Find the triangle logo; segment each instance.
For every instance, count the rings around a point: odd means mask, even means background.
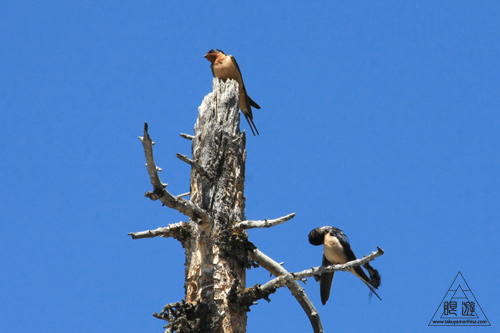
[[[491,326],[483,311],[461,273],[459,271],[444,297],[434,315],[427,326]]]

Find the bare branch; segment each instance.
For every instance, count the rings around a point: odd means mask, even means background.
[[[194,137],[195,136],[184,133],[180,133],[180,136],[185,139],[190,140],[192,140]]]
[[[147,168],[153,188],[153,192],[149,191],[144,195],[152,200],[160,200],[165,205],[178,211],[194,220],[200,220],[206,223],[211,223],[212,219],[205,210],[202,209],[190,201],[174,196],[165,190],[166,184],[163,184],[160,179],[158,174],[158,170],[154,160],[152,147],[153,143],[148,133],[148,124],[145,122],[144,131],[144,136],[139,138],[143,145],[147,164]]]
[[[149,124],[145,123],[144,130],[144,136],[139,138],[142,142],[145,153],[146,160],[147,164],[146,164],[150,178],[152,184],[155,191],[163,190],[163,185],[158,175],[158,169],[155,163],[152,148],[153,142],[150,137],[148,133],[148,125]]]
[[[352,268],[363,265],[367,263],[384,254],[384,250],[377,247],[377,251],[373,252],[369,255],[364,256],[363,258],[354,260],[342,265],[334,265],[314,267],[310,269],[295,273],[292,273],[295,279],[301,279],[309,277],[323,273],[338,271],[350,271]]]
[[[263,228],[268,228],[277,225],[281,224],[291,219],[295,216],[295,213],[291,213],[291,214],[272,220],[265,219],[264,221],[260,220],[258,221],[248,220],[236,223],[233,227],[237,229],[242,229]]]
[[[177,222],[179,223],[171,224],[166,227],[161,227],[154,230],[149,230],[131,233],[127,234],[133,239],[152,238],[160,236],[165,237],[173,237],[179,240],[183,240],[189,235],[191,227],[187,223],[183,222]]]
[[[312,303],[299,283],[292,278],[286,278],[286,285],[302,307],[308,316],[315,333],[320,333],[324,332],[322,326],[318,311],[317,311]],[[276,276],[290,276],[292,275],[278,263],[257,249],[255,249],[251,252],[249,252],[249,256],[272,274]]]
[[[175,197],[179,198],[182,198],[190,195],[190,192],[188,192],[186,193],[180,194]]]
[[[193,167],[203,176],[209,179],[211,179],[210,178],[206,170],[197,162],[189,158],[185,155],[183,155],[177,152],[176,157],[192,166]]]
[[[144,195],[152,200],[159,200],[165,205],[169,207],[177,210],[181,213],[191,218],[195,221],[200,220],[204,223],[212,223],[212,219],[207,212],[191,202],[191,201],[176,197],[171,194],[165,190],[161,190],[163,191],[159,194],[149,191]]]

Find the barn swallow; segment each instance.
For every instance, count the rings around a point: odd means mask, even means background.
[[[237,81],[239,86],[239,99],[240,107],[251,129],[254,136],[255,136],[254,128],[258,135],[259,133],[253,121],[253,116],[251,108],[252,106],[260,110],[260,106],[249,97],[246,91],[243,81],[241,72],[235,58],[231,55],[226,55],[223,51],[216,49],[211,49],[204,57],[211,62],[211,67],[213,76],[225,81],[229,78]]]
[[[324,250],[322,266],[338,264],[344,264],[357,258],[351,249],[346,235],[340,229],[329,226],[324,226],[312,230],[309,234],[309,241],[313,246],[324,245]],[[360,266],[355,267],[349,271],[360,278],[377,297],[381,300],[380,296],[374,291],[380,286],[381,280],[380,275],[377,270],[373,268],[368,263],[363,265],[368,272],[370,276],[369,278]],[[324,306],[329,298],[334,271],[330,273],[322,273],[320,277],[320,290],[321,300]]]

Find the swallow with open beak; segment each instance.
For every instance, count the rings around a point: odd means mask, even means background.
[[[228,79],[233,79],[237,81],[239,86],[239,99],[240,107],[249,125],[254,136],[256,131],[259,135],[259,133],[254,123],[251,107],[255,107],[256,109],[260,109],[260,106],[249,97],[246,91],[243,81],[241,72],[235,58],[231,55],[226,55],[223,51],[216,49],[211,49],[204,57],[211,62],[211,68],[214,76],[224,81]]]
[[[340,264],[344,264],[357,258],[351,249],[346,235],[340,229],[329,226],[324,226],[312,230],[309,234],[309,242],[314,246],[324,245],[324,249],[322,266]],[[350,270],[353,274],[360,278],[368,287],[373,294],[374,294],[381,300],[380,296],[374,291],[380,286],[381,280],[380,275],[377,270],[373,268],[368,263],[363,265],[368,272],[370,276],[369,278],[359,265]],[[329,273],[322,273],[320,277],[320,292],[322,304],[325,305],[329,298],[334,271]]]

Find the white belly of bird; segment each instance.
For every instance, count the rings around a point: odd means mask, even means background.
[[[342,246],[337,238],[328,234],[326,234],[324,242],[324,254],[327,260],[333,264],[345,264],[347,261]]]

